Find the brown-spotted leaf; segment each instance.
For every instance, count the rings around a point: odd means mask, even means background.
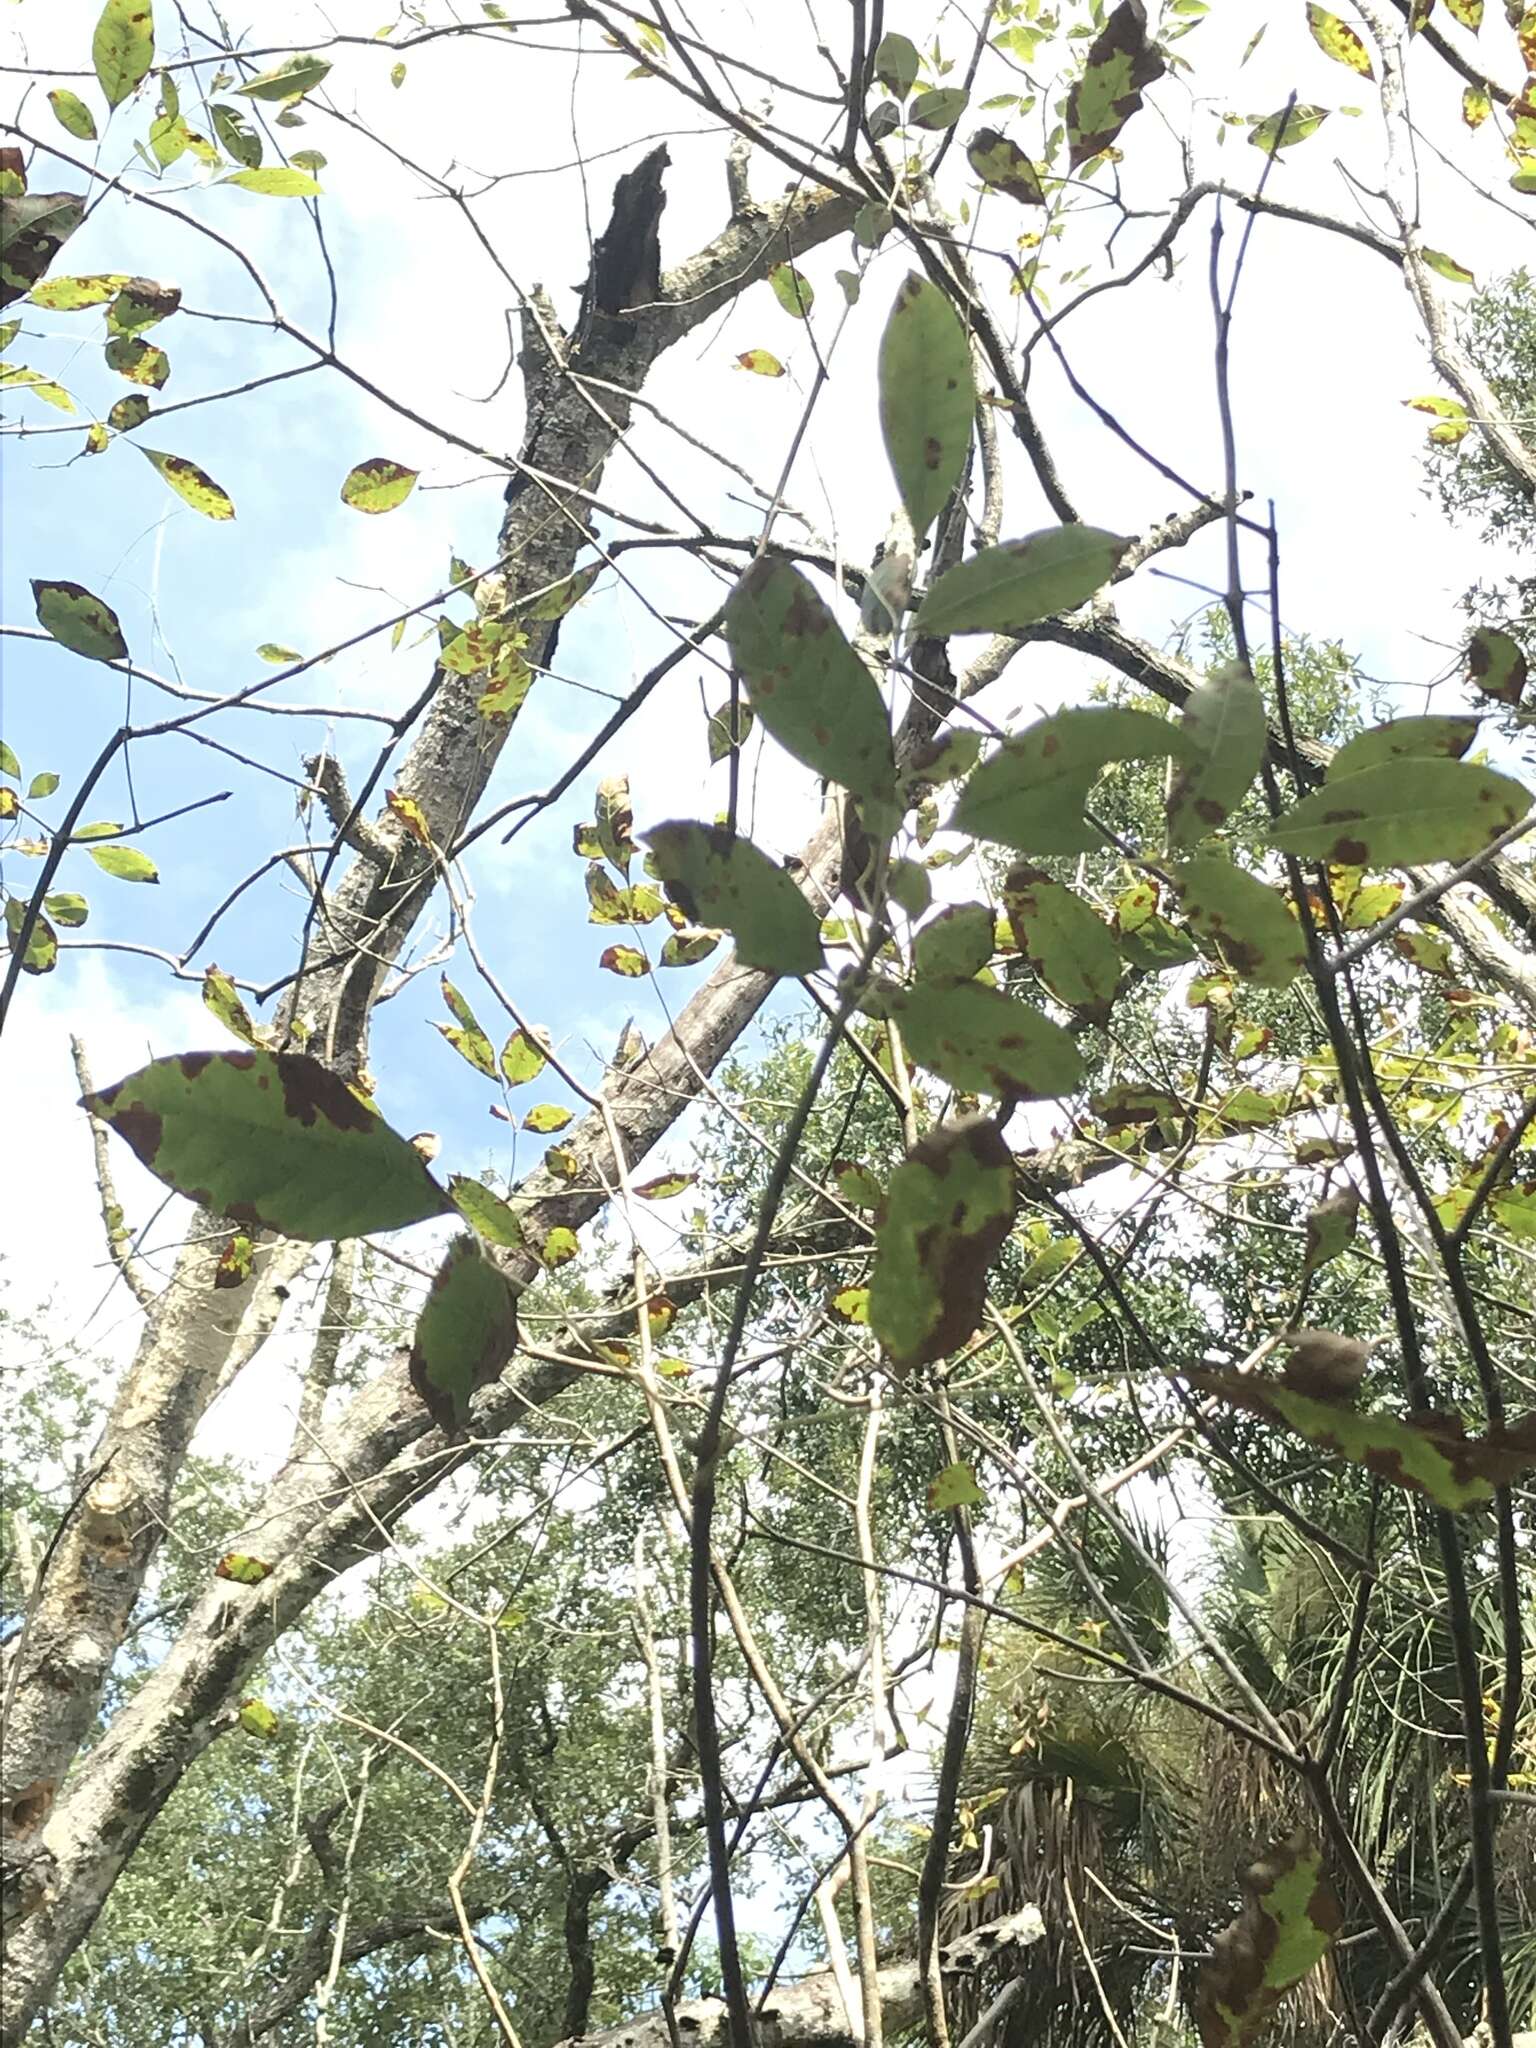
[[[1308,1394],[1278,1379],[1192,1369],[1186,1375],[1193,1387],[1287,1429],[1313,1445],[1425,1496],[1449,1511],[1466,1510],[1490,1499],[1496,1486],[1513,1481],[1536,1464],[1536,1410],[1503,1429],[1469,1439],[1461,1416],[1447,1412],[1407,1418],[1383,1411],[1365,1412]]]
[[[967,147],[967,157],[975,174],[984,185],[1026,205],[1044,205],[1045,199],[1039,172],[1018,145],[993,128],[981,128],[973,135]]]
[[[870,1284],[869,1323],[895,1369],[906,1372],[941,1359],[965,1342],[982,1318],[988,1271],[1012,1228],[1016,1199],[1013,1157],[991,1120],[970,1120],[940,1127],[919,1141],[891,1175],[885,1207],[877,1225],[875,1262]]]
[[[11,303],[37,287],[65,241],[78,228],[84,216],[84,203],[77,194],[65,192],[37,193],[0,193],[0,307]]]
[[[1519,783],[1491,769],[1461,760],[1415,757],[1377,764],[1328,781],[1271,825],[1271,844],[1300,858],[1325,860],[1347,866],[1387,867],[1464,860],[1480,852],[1497,834],[1520,821],[1531,808],[1531,793]]]
[[[1526,657],[1518,642],[1505,632],[1492,628],[1480,628],[1472,634],[1467,651],[1467,674],[1476,689],[1492,700],[1511,707],[1519,706],[1526,684],[1528,671]]]
[[[1114,144],[1126,122],[1140,108],[1142,92],[1163,74],[1166,64],[1160,48],[1147,37],[1147,12],[1139,0],[1121,0],[1089,48],[1082,76],[1070,87],[1066,109],[1071,165],[1074,169]]]
[[[84,1097],[82,1105],[111,1125],[152,1173],[185,1196],[235,1221],[312,1242],[396,1229],[448,1210],[447,1198],[409,1142],[386,1125],[374,1107],[327,1068],[308,1056],[253,1050],[220,1053],[194,1052],[158,1059],[119,1082]]]
[[[1343,1922],[1341,1904],[1323,1872],[1321,1854],[1299,1830],[1275,1846],[1241,1875],[1244,1903],[1237,1917],[1215,1937],[1209,1958],[1201,1967],[1195,2010],[1202,2048],[1243,2048],[1258,2036],[1287,1992],[1307,1976],[1325,1954]]]
[[[1280,894],[1221,854],[1213,853],[1198,856],[1172,870],[1186,920],[1193,931],[1240,977],[1264,987],[1285,987],[1305,965],[1306,953],[1301,931]]]
[[[1014,939],[1056,999],[1097,1023],[1106,1020],[1120,981],[1122,959],[1108,926],[1085,899],[1039,868],[1021,862],[1008,871],[1001,894]]]

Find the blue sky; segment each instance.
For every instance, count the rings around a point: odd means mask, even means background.
[[[42,315],[29,308],[11,356],[59,379],[80,408],[68,431],[4,445],[0,596],[6,621],[31,625],[30,577],[75,579],[113,604],[136,659],[197,689],[230,690],[268,674],[253,652],[265,640],[312,653],[415,603],[445,582],[450,550],[479,565],[492,557],[502,481],[328,370],[175,414],[138,436],[206,467],[236,500],[237,521],[214,525],[183,506],[127,444],[74,462],[86,420],[132,389],[100,362],[100,314]],[[1420,494],[1422,423],[1400,401],[1436,387],[1395,270],[1351,246],[1262,222],[1250,249],[1233,344],[1243,481],[1279,504],[1288,625],[1357,648],[1371,673],[1410,685],[1440,673],[1463,629],[1454,599],[1486,562],[1473,536],[1449,537]],[[456,213],[342,121],[313,110],[287,144],[322,150],[326,246],[343,282],[340,353],[396,399],[492,450],[517,445],[517,373],[505,382],[507,289]],[[479,211],[519,283],[545,280],[567,308],[584,265],[579,173],[553,168],[673,118],[659,88],[587,62],[572,116],[569,61],[540,50],[464,53],[448,42],[413,53],[399,90],[387,83],[388,50],[347,50],[330,83],[336,107],[436,169],[517,171]],[[654,1037],[699,974],[621,983],[595,966],[613,932],[590,927],[570,835],[601,774],[629,770],[638,822],[718,809],[726,771],[708,769],[699,704],[723,696],[721,672],[702,656],[685,662],[573,793],[508,849],[488,835],[469,861],[477,936],[517,1002],[594,1072],[632,1010]],[[304,755],[330,743],[355,779],[371,764],[380,726],[240,713],[205,728],[276,773],[261,773],[178,736],[134,747],[134,791],[146,817],[228,788],[230,799],[147,835],[162,883],[141,889],[102,876],[76,851],[59,880],[91,897],[90,938],[181,950],[226,889],[273,848],[298,842],[292,783]],[[39,1204],[52,1220],[20,1241],[27,1293],[65,1280],[95,1207],[64,1033],[88,1037],[100,1081],[178,1045],[221,1041],[190,985],[131,953],[69,952],[55,977],[25,984],[14,1070],[28,1074],[23,1135],[49,1158]],[[1200,484],[1220,483],[1201,234],[1171,281],[1103,297],[1063,330],[1076,369],[1128,428]],[[127,270],[180,283],[184,308],[151,335],[172,357],[166,404],[304,360],[294,343],[246,323],[261,301],[233,256],[190,228],[113,197],[80,230],[58,270]],[[666,358],[647,394],[771,483],[814,366],[806,339],[762,286]],[[874,260],[788,496],[856,558],[884,529],[891,497],[875,416],[872,354],[905,259],[893,248]],[[522,1170],[535,1154],[486,1113],[496,1095],[426,1025],[443,1012],[434,968],[380,1013],[372,1062],[392,1122],[444,1133],[446,1167]],[[123,679],[50,645],[0,640],[4,730],[28,776],[49,768],[63,783],[42,814],[55,820],[112,726],[179,708],[140,684],[127,712]],[[322,250],[301,204],[215,187],[184,157],[161,191],[249,255],[300,327],[321,334],[327,306]],[[1179,494],[1091,421],[1042,359],[1031,392],[1086,519],[1130,531],[1177,508]],[[609,695],[623,693],[671,642],[638,600],[610,579],[565,625],[559,669]],[[550,681],[536,687],[495,774],[488,803],[547,784],[611,709],[609,700]],[[282,701],[398,711],[426,681],[432,651],[410,632],[394,654],[385,633],[269,694]],[[195,958],[260,983],[290,968],[301,903],[293,878],[279,871],[251,891]],[[1245,110],[1369,90],[1327,63],[1298,24],[1275,21],[1235,100]],[[663,253],[673,261],[718,228],[724,213],[719,136],[674,140]],[[751,533],[736,481],[646,417],[635,442],[704,517]],[[1335,154],[1373,160],[1367,120],[1335,116],[1327,137],[1278,166],[1272,190],[1300,203],[1348,210]],[[793,850],[814,815],[814,794],[779,754],[753,746],[748,824],[775,851]],[[1502,225],[1427,163],[1427,231],[1480,274],[1498,269]],[[94,6],[28,0],[4,26],[40,60],[81,67]],[[1042,649],[1003,680],[988,708],[995,718],[1061,701],[1093,672],[1069,654]],[[355,461],[380,453],[422,468],[421,486],[398,512],[369,520],[339,503],[339,483]],[[659,608],[697,617],[721,587],[696,569],[649,555],[628,558]],[[1198,593],[1144,575],[1123,593],[1122,615],[1154,641],[1201,602]],[[676,516],[622,454],[609,467],[603,495],[668,523]],[[845,245],[808,258],[823,346],[838,314]],[[1233,58],[1264,13],[1256,0],[1229,0],[1207,33]],[[1010,448],[1010,534],[1045,523],[1046,510]],[[147,92],[115,115],[100,160],[115,168],[147,124]],[[1201,173],[1251,177],[1259,160],[1234,134],[1222,155],[1203,126]],[[319,13],[298,1],[260,11],[263,36],[305,40]],[[495,1039],[508,1027],[462,954],[450,969]],[[1219,583],[1221,542],[1210,534],[1165,566]],[[776,383],[742,374],[734,356],[760,345],[784,357],[791,375]],[[88,815],[126,820],[130,799],[115,766]],[[591,170],[590,215],[600,226],[622,155]],[[23,398],[5,416],[53,429],[64,416]],[[39,161],[33,188],[83,185],[81,173]],[[1434,133],[1452,153],[1468,151],[1448,100]],[[21,125],[58,136],[36,93]],[[551,1075],[513,1100],[564,1099]],[[25,889],[29,864],[9,858],[6,885]],[[778,167],[758,166],[760,189],[779,189]],[[151,1195],[119,1158],[136,1203]]]

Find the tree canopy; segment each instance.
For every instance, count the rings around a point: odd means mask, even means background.
[[[1490,2041],[1536,2029],[1536,1286],[1536,770],[1530,737],[1536,301],[1514,237],[1536,222],[1536,15],[1466,0],[1042,5],[412,4],[383,21],[311,7],[23,0],[7,26],[0,188],[7,495],[0,812],[14,1232],[0,1296],[11,1483],[0,1528],[0,2039],[130,2047],[770,2044],[1305,2044]]]

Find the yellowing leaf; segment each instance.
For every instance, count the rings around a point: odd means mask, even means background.
[[[276,1738],[280,1730],[280,1720],[276,1713],[262,1700],[251,1698],[241,1703],[237,1711],[238,1724],[244,1732],[266,1739]]]
[[[605,970],[627,978],[640,978],[650,973],[650,966],[644,955],[635,948],[627,945],[614,945],[605,949],[599,958],[599,966]]]
[[[230,976],[211,964],[205,971],[202,989],[203,1002],[213,1015],[242,1043],[253,1046],[260,1043],[257,1029]]]
[[[741,352],[735,359],[739,367],[758,375],[776,379],[785,375],[785,365],[767,349],[755,348]]]
[[[1330,110],[1313,104],[1294,103],[1256,122],[1251,129],[1248,139],[1251,144],[1272,156],[1307,139],[1314,134],[1328,117]]]
[[[340,494],[343,502],[364,513],[379,514],[395,509],[409,496],[420,473],[385,457],[373,457],[355,465],[344,481]]]
[[[942,1469],[929,1484],[926,1503],[932,1512],[948,1512],[958,1508],[985,1505],[986,1497],[977,1483],[972,1467],[964,1463],[954,1463]]]
[[[1313,0],[1308,0],[1307,11],[1308,24],[1314,39],[1327,56],[1367,78],[1375,76],[1365,43],[1353,28]]]
[[[150,448],[142,444],[135,444],[164,480],[190,507],[212,521],[232,521],[236,515],[233,502],[221,486],[196,464],[186,458]]]
[[[236,1552],[231,1552],[222,1557],[216,1568],[216,1576],[243,1585],[256,1585],[269,1576],[272,1568],[269,1563],[253,1555]]]
[[[543,1071],[548,1059],[548,1049],[538,1038],[522,1030],[516,1030],[509,1036],[500,1053],[499,1065],[502,1076],[510,1086],[522,1085],[537,1077]]]
[[[967,157],[974,172],[984,185],[1026,205],[1044,205],[1045,196],[1038,170],[1018,145],[992,128],[982,128],[975,133],[967,146]]]
[[[1420,252],[1427,267],[1450,282],[1473,287],[1477,286],[1474,273],[1445,252],[1426,247]]]

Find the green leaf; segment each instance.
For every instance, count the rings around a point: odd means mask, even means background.
[[[919,73],[921,62],[918,50],[909,38],[897,33],[886,33],[876,48],[873,59],[873,77],[898,100],[904,99],[911,90]]]
[[[1536,1464],[1536,1412],[1528,1413],[1509,1427],[1469,1439],[1459,1414],[1438,1413],[1406,1418],[1382,1411],[1366,1412],[1307,1394],[1270,1377],[1190,1369],[1185,1376],[1196,1389],[1279,1425],[1315,1446],[1427,1497],[1450,1512],[1464,1511],[1490,1499],[1496,1485],[1510,1483]]]
[[[978,179],[987,187],[1026,205],[1044,205],[1045,196],[1038,170],[1019,146],[993,128],[982,128],[975,133],[967,146],[967,157]]]
[[[98,139],[98,133],[91,110],[77,95],[67,89],[59,88],[48,92],[48,98],[56,118],[66,131],[81,140],[94,141]]]
[[[134,444],[159,473],[165,483],[189,505],[203,516],[214,521],[232,521],[236,515],[233,502],[221,486],[196,464],[186,458],[150,448],[142,444]]]
[[[109,367],[130,381],[156,389],[162,388],[168,380],[171,366],[166,352],[136,336],[119,335],[107,340],[103,356]]]
[[[239,994],[231,976],[211,964],[205,971],[202,987],[202,999],[209,1011],[238,1039],[246,1045],[255,1046],[259,1043],[257,1029]]]
[[[238,187],[263,196],[292,197],[313,197],[322,195],[322,188],[312,175],[290,166],[274,165],[243,169],[229,174],[217,182]]]
[[[108,662],[127,658],[128,651],[114,610],[82,586],[70,581],[33,579],[32,587],[39,624],[60,644],[87,658]]]
[[[263,142],[259,132],[248,119],[244,111],[222,103],[211,103],[209,110],[215,134],[230,158],[244,168],[254,169],[260,166],[263,156]]]
[[[499,1058],[500,1071],[509,1086],[520,1086],[538,1077],[548,1062],[548,1049],[537,1038],[520,1029],[511,1034],[502,1048]]]
[[[107,322],[109,329],[116,334],[140,333],[175,313],[181,302],[181,287],[135,276],[127,281],[108,309]]]
[[[190,1199],[241,1223],[312,1242],[392,1230],[447,1211],[447,1199],[410,1143],[385,1124],[374,1107],[328,1069],[307,1056],[248,1050],[224,1053],[190,1053],[164,1058],[83,1099],[83,1106],[110,1123],[152,1173]]]
[[[794,318],[807,319],[814,302],[814,291],[808,280],[791,263],[781,262],[772,266],[768,274],[768,281],[781,307]]]
[[[833,1163],[830,1173],[840,1199],[849,1206],[874,1210],[879,1208],[884,1200],[885,1191],[882,1183],[870,1169],[855,1162],[840,1160]]]
[[[1182,722],[1191,750],[1172,780],[1167,805],[1170,844],[1175,847],[1190,846],[1224,823],[1237,807],[1259,769],[1268,740],[1267,720],[1263,697],[1246,664],[1234,661],[1218,670],[1189,696]]]
[[[274,666],[286,666],[299,661],[303,658],[298,651],[278,643],[266,642],[260,644],[254,651],[260,660]]]
[[[95,27],[92,43],[92,59],[96,75],[109,107],[114,109],[133,94],[153,65],[155,50],[151,0],[108,0]]]
[[[312,53],[292,55],[280,65],[257,76],[235,90],[241,95],[266,101],[289,101],[312,91],[322,83],[331,68],[330,62]]]
[[[1037,867],[1020,863],[1011,869],[1003,884],[1003,902],[1015,940],[1056,999],[1095,1022],[1105,1022],[1119,985],[1122,966],[1119,951],[1106,923],[1081,896]]]
[[[1361,1197],[1353,1183],[1346,1181],[1340,1191],[1315,1205],[1307,1217],[1303,1272],[1304,1279],[1345,1251],[1356,1236]]]
[[[388,458],[374,457],[355,465],[344,481],[340,493],[342,502],[366,514],[381,514],[396,508],[409,496],[420,473]]]
[[[48,303],[38,295],[38,285],[65,243],[84,219],[84,203],[76,194],[64,192],[36,193],[0,192],[0,306],[8,303],[28,292],[36,304]]]
[[[118,879],[130,882],[146,884],[159,884],[159,872],[153,860],[139,849],[122,844],[90,845],[87,850],[91,858],[102,871]]]
[[[1184,755],[1188,744],[1181,727],[1166,719],[1128,708],[1098,706],[1065,710],[1040,721],[1006,742],[983,763],[965,785],[951,823],[954,830],[999,842],[1030,854],[1073,853],[1097,848],[1105,842],[1097,828],[1085,821],[1084,810],[1094,778],[1109,761]]]
[[[447,1190],[450,1200],[481,1238],[490,1243],[510,1249],[522,1249],[525,1243],[517,1215],[510,1205],[479,1180],[464,1175],[453,1175],[448,1179]]]
[[[718,947],[720,934],[709,929],[696,932],[675,932],[664,941],[658,964],[664,968],[692,967],[710,956]]]
[[[251,1554],[232,1552],[221,1558],[216,1568],[216,1577],[238,1584],[249,1585],[259,1584],[271,1574],[272,1566],[266,1561]]]
[[[19,318],[0,323],[0,352],[10,346],[20,331],[22,323]]]
[[[1209,1959],[1199,1967],[1195,2014],[1202,2048],[1244,2048],[1258,2036],[1287,1992],[1320,1962],[1342,1924],[1342,1908],[1323,1872],[1321,1855],[1299,1829],[1242,1873],[1241,1884],[1245,1897],[1241,1912],[1215,1938]]]
[[[518,618],[539,621],[554,621],[565,617],[592,587],[606,565],[597,561],[560,580],[534,600],[518,609]]]
[[[573,1121],[574,1112],[567,1107],[550,1104],[535,1105],[522,1119],[522,1128],[535,1134],[548,1135],[553,1134],[565,1128]]]
[[[964,88],[937,88],[922,92],[913,99],[909,109],[909,118],[914,125],[930,131],[942,131],[953,127],[964,112],[969,100],[969,93]]]
[[[725,828],[672,820],[654,828],[644,836],[669,895],[694,923],[730,932],[740,963],[771,973],[800,976],[813,973],[822,963],[818,918],[814,909],[786,872],[746,839],[732,836]]]
[[[915,783],[938,784],[962,778],[974,769],[980,756],[981,734],[972,727],[945,729],[913,750],[910,780]]]
[[[1121,0],[1089,48],[1082,76],[1071,85],[1066,104],[1066,122],[1070,145],[1070,165],[1074,169],[1114,144],[1126,122],[1140,108],[1142,92],[1165,72],[1165,59],[1155,42],[1148,40],[1146,11],[1140,0]]]
[[[1475,288],[1477,280],[1473,272],[1445,252],[1425,247],[1420,252],[1427,267],[1450,282]]]
[[[1439,758],[1410,758],[1385,762],[1329,781],[1270,826],[1270,842],[1288,854],[1353,866],[1384,867],[1464,860],[1481,851],[1495,835],[1522,819],[1531,807],[1531,794],[1519,783],[1490,769],[1462,761]]]
[[[951,905],[943,909],[913,936],[913,962],[915,974],[922,979],[971,979],[990,961],[994,950],[995,918],[989,905],[974,902]]]
[[[36,285],[29,294],[29,301],[47,310],[66,312],[85,309],[111,301],[128,281],[126,274],[99,274],[86,276],[65,276],[45,281]]]
[[[896,1016],[911,1055],[958,1090],[1023,1100],[1053,1099],[1072,1092],[1082,1080],[1082,1061],[1074,1040],[1066,1031],[1029,1005],[972,981],[943,982],[932,979],[905,990],[877,982],[862,1005],[873,1013]]]
[[[1017,1198],[1012,1155],[993,1121],[972,1120],[943,1126],[921,1139],[891,1174],[884,1211],[877,1225],[875,1260],[870,1282],[869,1321],[894,1370],[902,1373],[938,1361],[967,1342],[984,1311],[988,1271],[1011,1231]]]
[[[1480,722],[1476,716],[1420,716],[1392,720],[1359,733],[1339,748],[1330,761],[1326,778],[1331,784],[1359,771],[1386,762],[1415,758],[1458,758],[1465,754],[1475,739]]]
[[[513,1354],[517,1329],[515,1300],[505,1277],[485,1254],[476,1236],[465,1234],[452,1242],[434,1279],[416,1326],[409,1362],[410,1382],[439,1427],[452,1433],[467,1423],[472,1394],[496,1379]]]
[[[49,917],[57,924],[66,928],[79,928],[88,921],[89,909],[87,901],[83,896],[73,892],[57,892],[44,897],[44,908]]]
[[[534,1247],[534,1254],[547,1269],[553,1270],[567,1263],[578,1255],[579,1245],[575,1232],[565,1226],[556,1226],[548,1232],[541,1247]]]
[[[491,1043],[478,1022],[470,1005],[447,976],[443,975],[440,982],[443,998],[456,1022],[452,1027],[432,1019],[435,1026],[462,1057],[480,1072],[493,1079],[496,1073],[496,1059]]]
[[[39,912],[35,917],[22,962],[23,971],[32,975],[41,975],[55,970],[59,950],[57,936],[47,916]],[[17,950],[27,906],[19,896],[9,896],[4,905],[9,950],[14,954]]]
[[[650,973],[650,965],[644,954],[634,947],[626,945],[614,945],[605,949],[599,957],[598,965],[603,969],[625,978],[642,978]]]
[[[957,1462],[943,1468],[930,1483],[927,1494],[927,1504],[931,1512],[942,1513],[962,1507],[984,1506],[987,1498],[977,1483],[973,1469],[968,1464]]]
[[[22,773],[19,759],[8,743],[0,738],[0,773],[19,781]]]
[[[928,591],[913,624],[917,633],[939,635],[961,632],[1009,632],[1081,605],[1109,580],[1130,542],[1123,537],[1080,524],[1070,523],[987,549],[941,575]]]
[[[1509,635],[1494,628],[1479,628],[1472,634],[1467,651],[1467,676],[1479,693],[1511,708],[1520,704],[1527,680],[1527,663],[1522,647]]]
[[[1271,156],[1308,138],[1316,132],[1328,117],[1330,110],[1313,104],[1293,103],[1256,122],[1248,136],[1249,143]]]
[[[710,763],[717,763],[728,755],[734,747],[742,747],[750,733],[756,718],[751,705],[741,698],[737,702],[735,720],[732,719],[730,699],[709,716],[707,734]]]
[[[273,1739],[279,1734],[281,1724],[278,1716],[265,1702],[255,1698],[242,1701],[237,1711],[238,1724],[244,1732],[266,1739]]]
[[[782,558],[764,556],[753,564],[737,585],[726,606],[725,629],[734,662],[744,678],[757,716],[789,753],[822,776],[880,804],[894,800],[894,759],[887,711],[876,683],[843,635],[832,614],[810,583]]]
[[[1313,0],[1307,0],[1307,21],[1314,39],[1328,57],[1367,78],[1374,77],[1373,67],[1365,44],[1356,31],[1343,21]]]
[[[163,168],[168,168],[177,161],[190,145],[191,133],[187,123],[178,115],[162,114],[152,121],[149,131],[149,144],[157,162]]]
[[[1200,855],[1172,871],[1187,922],[1219,959],[1242,978],[1265,987],[1285,987],[1305,965],[1306,951],[1300,928],[1280,894],[1218,852]]]
[[[134,393],[115,402],[108,413],[108,425],[121,434],[131,431],[150,416],[151,401],[141,393]]]
[[[945,292],[916,273],[910,273],[899,289],[883,335],[879,358],[879,399],[882,434],[903,505],[919,543],[949,497],[962,472],[970,444],[976,401],[969,341]]]

